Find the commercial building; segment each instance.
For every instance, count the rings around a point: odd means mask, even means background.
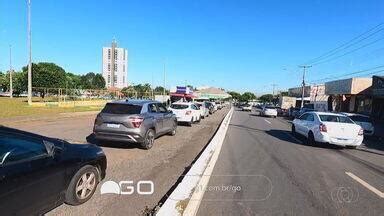
[[[328,111],[346,112],[350,112],[361,113],[365,114],[370,115],[372,110],[372,101],[371,94],[372,78],[348,78],[350,79],[337,80],[325,83],[325,94],[329,95],[328,102]]]
[[[304,89],[304,106],[306,107],[313,108],[319,111],[327,111],[328,109],[328,105],[327,103],[328,97],[325,93],[325,85],[321,84],[319,85],[305,86]],[[292,88],[288,89],[288,96],[296,98],[296,102],[295,107],[299,107],[301,106],[302,94],[302,87],[294,87],[296,88]]]
[[[196,92],[197,97],[203,99],[203,98],[215,100],[226,99],[231,97],[231,95],[227,93],[222,89],[213,87],[200,87]]]
[[[372,85],[372,113],[371,115],[375,120],[384,121],[384,76],[373,76]]]
[[[128,72],[128,51],[123,48],[118,48],[116,41],[112,41],[111,47],[102,47],[102,74],[106,82],[106,88],[116,88],[121,89],[128,86],[127,78]]]

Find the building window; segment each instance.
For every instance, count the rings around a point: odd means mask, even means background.
[[[125,72],[125,65],[123,65],[123,72]]]
[[[123,76],[123,78],[122,82],[125,83],[125,76]]]
[[[112,70],[111,69],[111,66],[109,62],[108,64],[108,71]]]
[[[123,54],[124,52],[123,59],[124,61],[126,58],[126,52],[124,50]]]
[[[115,66],[114,71],[116,72],[118,69],[118,67],[116,63],[115,62]]]
[[[111,49],[108,49],[108,59],[111,59]]]
[[[117,75],[114,75],[114,83],[117,83]]]
[[[108,77],[108,83],[112,82],[111,81],[110,78],[111,78],[109,74]]]
[[[118,55],[118,51],[116,50],[115,50],[114,54],[115,62],[117,59]]]

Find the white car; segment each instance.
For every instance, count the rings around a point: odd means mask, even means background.
[[[372,121],[369,116],[364,115],[360,114],[350,113],[341,113],[347,116],[364,129],[364,135],[371,136],[375,135],[374,134],[374,127]]]
[[[247,111],[251,112],[252,110],[252,105],[248,104],[246,106],[245,104],[242,108],[242,111]]]
[[[187,123],[190,127],[193,123],[197,122],[200,122],[201,118],[201,112],[199,108],[193,103],[185,102],[177,102],[172,104],[171,105],[169,109],[176,115],[176,117],[178,122],[180,122]]]
[[[260,116],[267,116],[271,117],[276,118],[278,113],[276,108],[272,106],[264,106],[260,112],[259,113]]]
[[[327,143],[340,146],[346,147],[346,146],[355,148],[361,145],[363,140],[363,130],[361,126],[357,124],[348,117],[344,115],[340,114],[331,113],[323,112],[308,112],[303,114],[298,118],[294,119],[292,123],[292,133],[294,134],[298,133],[306,137],[309,145],[313,145],[317,143]]]
[[[201,116],[200,114],[201,118],[205,119],[204,118],[209,116],[209,109],[210,108],[206,107],[206,103],[202,102],[198,102],[194,104],[197,106],[198,106],[201,112]]]

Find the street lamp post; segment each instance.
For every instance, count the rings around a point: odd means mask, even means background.
[[[28,0],[27,4],[28,4],[28,40],[27,38],[28,42],[29,55],[28,66],[28,104],[31,105],[32,103],[32,66],[31,47],[31,20],[30,22],[31,16],[31,0]]]

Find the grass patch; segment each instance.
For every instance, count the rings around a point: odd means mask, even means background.
[[[75,112],[94,111],[98,111],[102,109],[102,106],[84,106],[66,107],[50,106],[40,107],[36,107],[28,106],[27,98],[15,98],[11,99],[6,97],[0,97],[0,118],[5,118],[21,116],[44,116],[57,114],[62,113]],[[38,101],[35,97],[33,101]]]

